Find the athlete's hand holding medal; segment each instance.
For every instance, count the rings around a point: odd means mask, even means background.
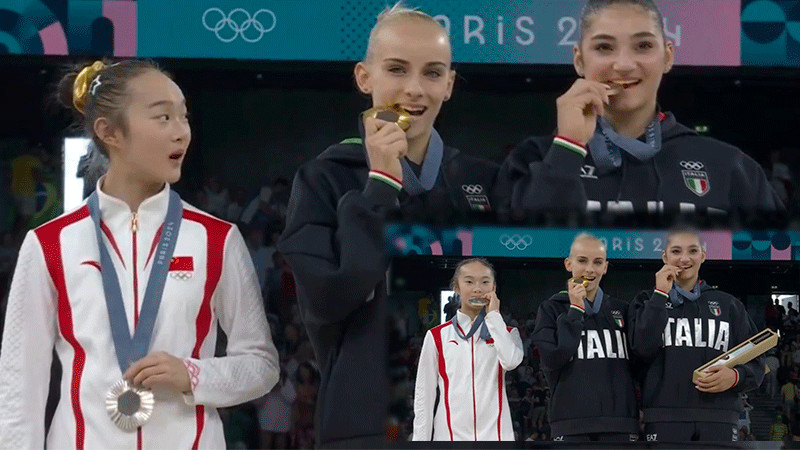
[[[623,87],[616,84],[606,84],[581,78],[574,82],[570,89],[559,97],[556,102],[557,106],[557,121],[558,135],[584,145],[590,141],[595,132],[597,124],[597,117],[604,114],[605,105],[609,104],[611,96],[618,94]]]
[[[364,145],[367,151],[370,169],[386,173],[402,181],[403,177],[400,159],[405,156],[408,151],[408,145],[405,132],[410,126],[411,116],[400,107],[375,107],[362,113],[365,132]]]
[[[584,301],[587,297],[587,292],[586,290],[590,282],[582,277],[574,277],[569,279],[567,284],[569,297],[571,305],[579,306],[580,308],[584,308]]]
[[[130,383],[136,386],[142,386],[148,389],[159,388],[164,388],[183,393],[187,393],[191,392],[191,381],[184,362],[180,359],[165,352],[158,352],[151,353],[132,364],[123,376]]]
[[[672,289],[674,283],[681,271],[679,267],[667,264],[666,264],[655,274],[656,288],[661,291],[667,293]]]
[[[485,306],[487,313],[494,311],[499,311],[499,304],[500,302],[494,290],[478,296],[472,297],[467,300],[468,303],[475,306]]]

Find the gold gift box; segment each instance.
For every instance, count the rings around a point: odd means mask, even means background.
[[[723,365],[730,368],[746,363],[759,356],[777,345],[779,337],[777,333],[768,328],[748,339],[727,352],[726,352],[693,371],[693,382],[702,377],[707,376],[704,372],[707,368],[717,365]],[[770,369],[766,368],[767,372]]]

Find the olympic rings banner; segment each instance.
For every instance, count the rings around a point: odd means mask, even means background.
[[[355,61],[363,57],[368,35],[377,15],[391,0],[0,0],[0,53],[131,57],[220,58],[271,60]],[[677,64],[706,66],[771,65],[800,67],[800,0],[656,0],[664,13],[666,34],[677,46]],[[571,64],[572,48],[578,37],[578,19],[584,0],[406,0],[407,4],[435,16],[449,31],[453,45],[455,62],[470,63]]]
[[[506,257],[541,258],[564,258],[578,230],[493,227],[433,227],[422,225],[391,224],[386,227],[386,251],[393,256],[422,255]],[[770,231],[751,232],[740,231],[733,233],[725,231],[700,232],[708,260],[771,261],[800,260],[800,232]],[[606,243],[608,259],[660,259],[665,247],[666,231],[646,230],[602,230],[587,230]]]

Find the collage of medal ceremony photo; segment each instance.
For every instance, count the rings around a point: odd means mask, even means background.
[[[800,0],[37,0],[0,0],[0,449],[541,448],[800,448],[800,316],[800,172],[800,82]]]

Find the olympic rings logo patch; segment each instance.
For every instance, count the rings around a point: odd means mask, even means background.
[[[277,23],[276,15],[270,10],[266,9],[259,9],[256,13],[252,15],[244,9],[240,8],[233,9],[227,15],[219,8],[213,7],[206,10],[202,17],[202,24],[208,30],[215,33],[216,37],[223,43],[229,43],[241,36],[242,40],[249,43],[254,43],[260,41],[266,33],[268,33],[274,29]],[[261,21],[262,19],[267,20],[268,27]]]
[[[529,235],[521,235],[515,234],[511,235],[507,234],[503,234],[499,238],[501,245],[505,246],[508,250],[524,250],[533,244],[533,238]]]
[[[482,185],[478,184],[474,185],[463,185],[461,186],[462,190],[468,194],[472,195],[476,195],[482,193],[483,189]]]
[[[680,166],[687,170],[691,170],[698,171],[704,168],[704,164],[702,162],[688,161],[680,161]]]

